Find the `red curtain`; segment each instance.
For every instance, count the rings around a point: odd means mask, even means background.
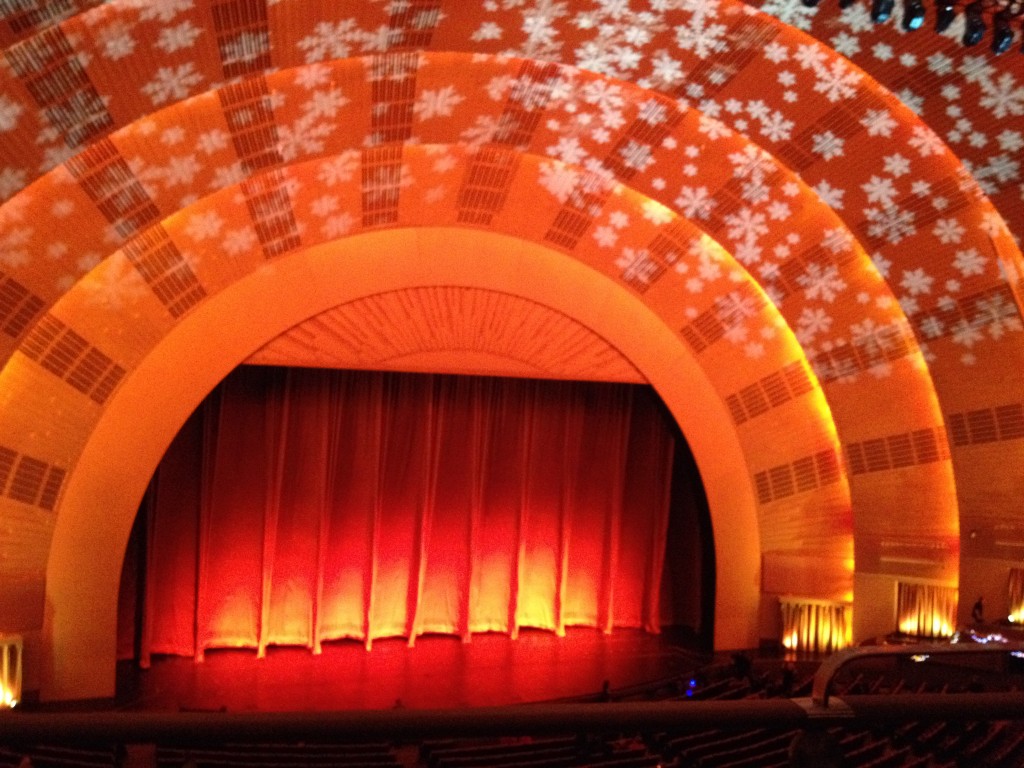
[[[674,441],[658,401],[648,387],[444,376],[243,367],[227,378],[181,430],[158,469],[144,505],[147,522],[141,654],[201,655],[207,648],[300,645],[319,651],[322,641],[354,637],[370,645],[375,638],[399,636],[412,640],[424,633],[518,632],[520,626],[560,631],[567,625],[640,627],[658,632],[659,589],[664,555]]]

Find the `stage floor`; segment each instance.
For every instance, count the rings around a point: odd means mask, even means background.
[[[617,630],[608,636],[594,629],[572,628],[561,638],[549,632],[525,630],[514,640],[502,634],[478,634],[468,644],[452,636],[424,636],[411,648],[404,639],[376,640],[370,652],[359,642],[326,643],[319,657],[302,648],[271,648],[262,660],[251,650],[209,650],[203,663],[180,657],[157,657],[148,670],[140,670],[132,661],[119,664],[116,708],[136,710],[319,711],[358,709],[480,707],[556,700],[597,694],[606,680],[614,690],[685,674],[708,661],[686,632],[667,630],[656,636],[637,630]]]

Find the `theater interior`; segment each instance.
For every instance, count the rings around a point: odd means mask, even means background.
[[[842,752],[850,766],[1024,765],[1024,721],[1017,719],[1024,615],[1024,170],[1024,8],[1019,1],[847,0],[351,0],[7,0],[0,9],[0,765],[77,765],[327,765],[807,765]],[[822,704],[816,684],[881,709],[897,693],[900,726],[881,735],[855,707],[856,726],[808,730],[793,700]],[[190,733],[237,751],[194,753],[179,744]],[[852,660],[827,686],[820,672],[837,653]],[[712,747],[737,706],[735,742]],[[83,713],[136,720],[71,721]],[[323,752],[295,751],[315,735]],[[969,644],[992,658],[948,651]]]

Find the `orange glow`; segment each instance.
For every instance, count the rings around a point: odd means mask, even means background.
[[[22,684],[22,667],[23,641],[21,635],[5,636],[0,635],[0,709],[10,709],[17,705],[20,699]]]
[[[830,652],[839,650],[851,645],[852,635],[851,606],[847,604],[821,600],[805,599],[782,599],[781,604],[783,626],[782,645],[788,651],[801,652]]]

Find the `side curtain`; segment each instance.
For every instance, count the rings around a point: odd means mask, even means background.
[[[144,664],[151,654],[201,655],[208,648],[300,645],[319,652],[322,642],[349,637],[371,645],[376,638],[442,633],[469,637],[473,632],[496,631],[516,635],[523,626],[562,632],[566,626],[641,627],[656,633],[669,504],[674,439],[661,406],[649,389],[635,386],[422,375],[244,367],[229,376],[184,426],[158,469],[147,497],[146,567],[140,655]]]
[[[897,614],[897,629],[902,633],[924,637],[950,637],[955,630],[958,599],[958,592],[956,588],[937,585],[899,582],[898,587]]]

